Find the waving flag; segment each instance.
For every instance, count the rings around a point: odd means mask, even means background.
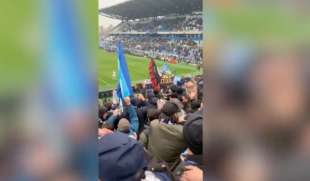
[[[118,82],[117,87],[115,91],[116,91],[116,95],[119,100],[123,100],[123,97],[121,91],[120,85]]]
[[[158,71],[157,66],[154,60],[152,58],[149,64],[149,69],[150,79],[152,83],[152,86],[154,90],[155,91],[159,92],[160,90],[160,80],[161,78]]]
[[[91,73],[91,60],[84,35],[82,32],[82,22],[79,21],[79,14],[76,8],[77,3],[72,0],[46,0],[46,8],[47,18],[45,23],[47,28],[46,35],[47,44],[46,49],[46,54],[44,64],[43,63],[45,69],[44,74],[46,78],[45,82],[47,87],[49,100],[53,105],[55,111],[65,112],[78,108],[83,109],[91,104],[94,99],[92,95],[96,95],[96,90]]]
[[[170,70],[168,64],[165,63],[161,68],[160,72],[161,70],[161,74],[162,72],[164,74],[170,72]]]
[[[83,31],[84,23],[82,16],[80,6],[87,4],[81,1],[69,0],[44,0],[42,5],[43,11],[46,16],[42,16],[45,29],[44,34],[44,41],[47,45],[41,50],[44,50],[41,65],[43,70],[41,75],[42,87],[40,93],[42,100],[40,111],[42,110],[41,119],[45,121],[37,125],[41,131],[41,125],[48,124],[48,129],[45,129],[44,138],[44,147],[48,148],[57,160],[67,160],[64,162],[55,162],[57,163],[52,173],[59,174],[58,170],[69,170],[76,174],[76,180],[96,180],[97,175],[96,148],[97,139],[94,139],[96,135],[91,132],[89,128],[97,126],[96,119],[92,114],[97,103],[96,79],[92,67],[93,58],[91,56],[90,49],[91,43],[87,37],[87,33]],[[38,180],[48,180],[43,177]],[[78,129],[73,128],[72,125],[77,126]],[[29,180],[37,180],[38,178],[33,178]],[[79,130],[77,135],[76,130]]]
[[[118,69],[118,73],[119,91],[122,98],[128,97],[134,94],[131,86],[131,81],[130,76],[128,70],[127,63],[124,55],[124,51],[121,43],[118,43],[116,49],[117,53]]]

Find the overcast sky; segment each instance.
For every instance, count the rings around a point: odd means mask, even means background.
[[[99,26],[102,26],[107,27],[111,25],[117,25],[120,21],[109,18],[102,16],[99,13]],[[127,1],[129,0],[98,0],[99,2],[99,9],[105,8],[111,6]]]

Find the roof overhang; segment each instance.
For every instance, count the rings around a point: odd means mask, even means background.
[[[140,19],[153,17],[164,16],[173,14],[182,15],[186,14],[190,14],[194,12],[202,12],[202,0],[131,0],[110,7],[99,10],[101,15],[107,16],[112,18],[121,19],[133,20],[134,19]]]

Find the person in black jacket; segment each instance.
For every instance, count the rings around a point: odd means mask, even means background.
[[[181,155],[181,161],[174,171],[174,176],[178,179],[176,180],[187,181],[198,181],[203,180],[203,172],[202,170],[204,169],[203,162],[203,143],[202,138],[203,132],[202,128],[203,118],[202,114],[199,113],[201,112],[198,112],[194,114],[189,114],[186,119],[187,120],[184,126],[183,131],[184,138],[187,144],[188,149]]]

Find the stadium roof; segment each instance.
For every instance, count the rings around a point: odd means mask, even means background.
[[[138,19],[152,17],[163,16],[173,14],[177,14],[182,15],[187,14],[198,11],[202,11],[202,0],[131,0],[106,8],[100,10],[100,13],[106,16],[121,19]]]

